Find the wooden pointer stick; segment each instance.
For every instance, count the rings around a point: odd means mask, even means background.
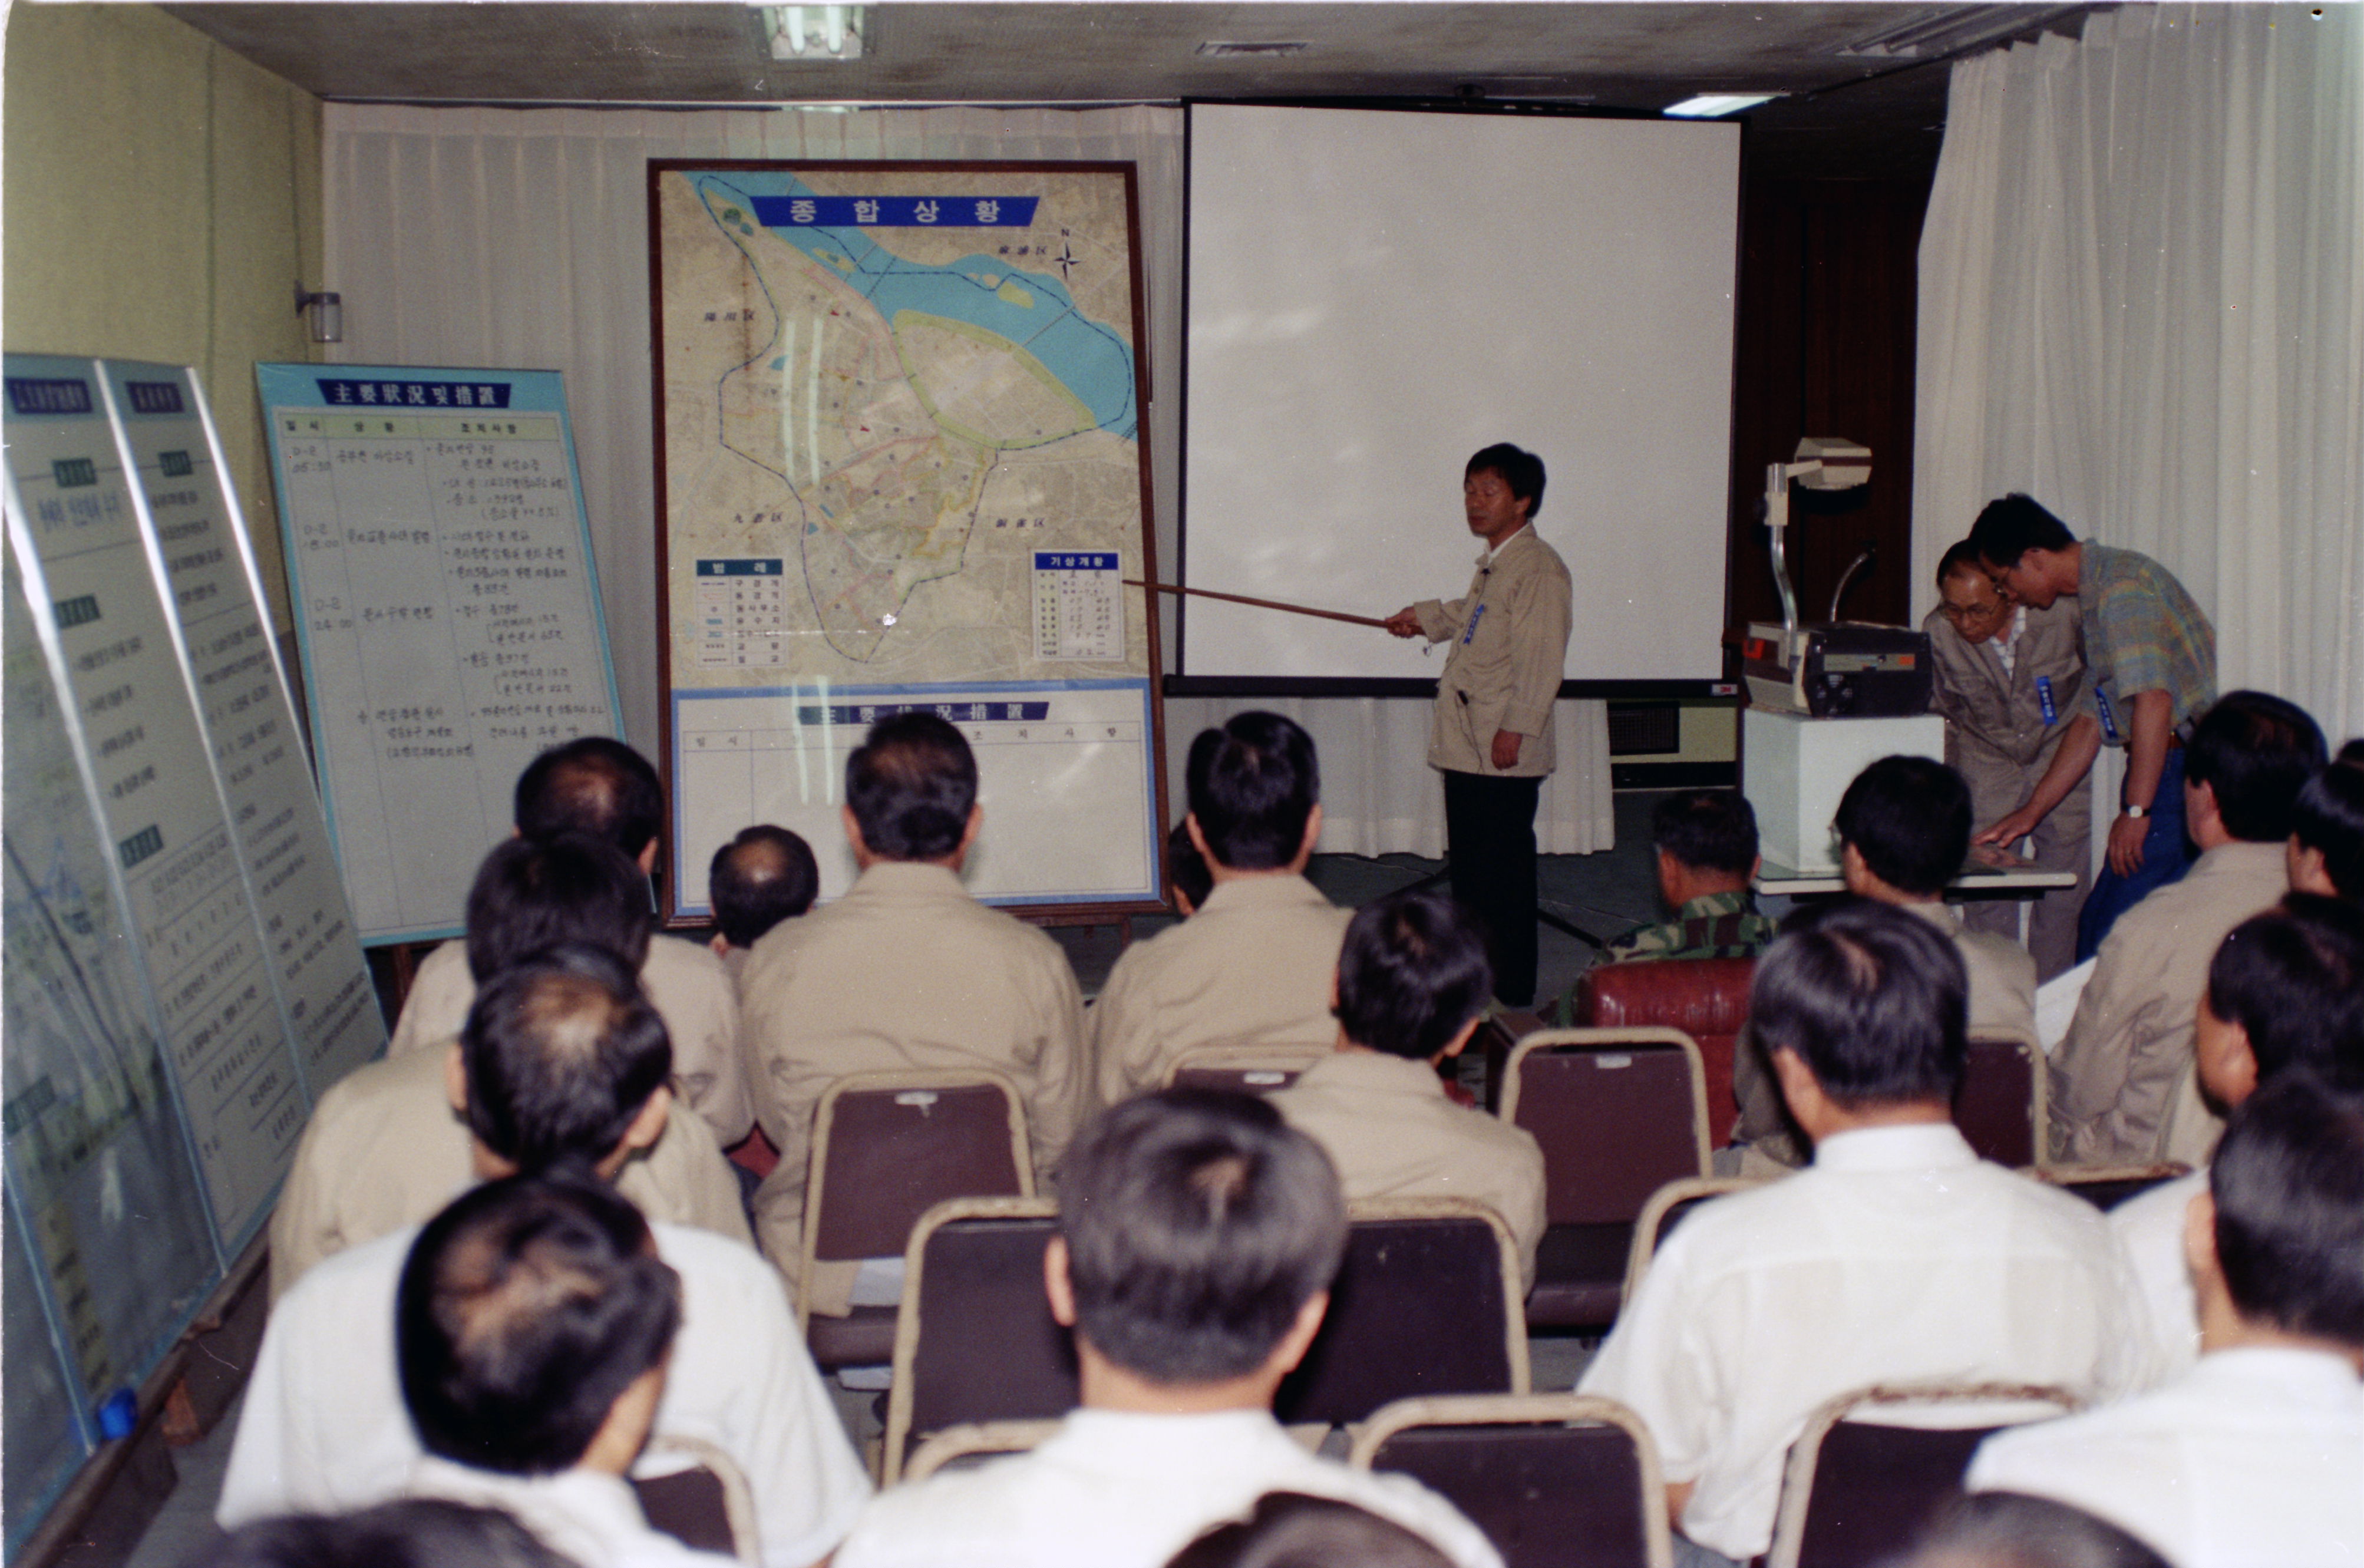
[[[1385,628],[1386,620],[1295,604],[1160,583],[1149,583],[1135,579],[1123,579],[1124,584],[1174,595],[1199,596],[1353,624]]]

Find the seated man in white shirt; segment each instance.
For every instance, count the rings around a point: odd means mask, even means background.
[[[744,1244],[662,1222],[652,1227],[658,1255],[682,1277],[684,1314],[654,1429],[714,1443],[737,1463],[752,1485],[763,1568],[803,1568],[825,1557],[847,1530],[870,1487],[799,1336],[775,1272]],[[402,1493],[423,1451],[403,1407],[395,1359],[396,1280],[416,1232],[406,1229],[345,1251],[310,1269],[273,1308],[248,1386],[216,1518],[227,1529],[266,1515],[362,1507]],[[470,1116],[480,1140],[478,1173],[487,1178],[572,1166],[613,1180],[659,1093],[669,1062],[664,1027],[622,961],[604,949],[574,943],[514,964],[488,983],[471,1013]],[[668,1462],[652,1453],[639,1470],[658,1474]]]
[[[728,1149],[748,1136],[755,1118],[742,1057],[740,1022],[732,980],[719,958],[701,942],[659,934],[649,942],[640,971],[641,984],[664,1021],[675,1046],[676,1075],[684,1103],[709,1124],[721,1146]],[[514,833],[538,842],[569,831],[602,839],[636,863],[645,878],[654,865],[666,808],[658,773],[647,759],[619,740],[587,735],[541,752],[520,775],[514,795]],[[420,962],[388,1046],[389,1058],[438,1048],[457,1034],[478,985],[486,978],[462,942],[445,942]]]
[[[1292,1126],[1314,1139],[1331,1158],[1348,1200],[1397,1197],[1465,1197],[1484,1204],[1502,1218],[1517,1247],[1522,1289],[1533,1285],[1536,1247],[1546,1226],[1544,1162],[1533,1135],[1487,1112],[1453,1103],[1438,1070],[1466,1048],[1493,989],[1484,940],[1472,917],[1447,896],[1405,892],[1361,908],[1349,924],[1335,978],[1336,1050],[1270,1099]]]
[[[1197,736],[1186,767],[1189,807],[1184,828],[1204,857],[1213,887],[1189,918],[1122,952],[1088,1014],[1098,1099],[1106,1105],[1161,1085],[1176,1058],[1195,1046],[1221,1043],[1300,1044],[1319,1051],[1333,1040],[1330,992],[1349,911],[1334,906],[1303,876],[1321,828],[1319,766],[1312,740],[1299,726],[1279,715],[1250,710]]]
[[[2210,1190],[2192,1200],[2186,1232],[2187,1256],[2198,1287],[2203,1351],[2198,1365],[2175,1383],[2137,1399],[1990,1438],[1971,1464],[1968,1486],[2052,1496],[2120,1525],[2180,1568],[2351,1568],[2364,1563],[2364,1095],[2293,1071],[2260,1089],[2232,1116],[2210,1165]]]
[[[395,1334],[405,1403],[426,1450],[405,1487],[411,1495],[503,1508],[583,1568],[719,1568],[730,1560],[693,1550],[649,1527],[626,1476],[648,1440],[682,1312],[680,1276],[658,1257],[645,1220],[630,1203],[588,1173],[504,1178],[467,1192],[421,1230],[399,1276]]]
[[[2212,1105],[2228,1112],[2287,1071],[2303,1069],[2329,1078],[2364,1083],[2364,911],[2330,898],[2293,892],[2283,903],[2235,927],[2213,957],[2194,1024],[2198,1083]],[[2208,1190],[2204,1169],[2154,1188],[2112,1210],[2108,1222],[2144,1299],[2155,1354],[2144,1383],[2157,1385],[2189,1370],[2199,1356],[2201,1325],[2184,1244],[2185,1216],[2193,1199]]]
[[[521,1159],[501,1125],[485,1123],[473,1144],[469,1117],[471,1060],[482,1070],[497,1063],[457,1039],[441,1049],[362,1065],[329,1089],[311,1113],[271,1224],[271,1285],[274,1300],[321,1259],[392,1231],[420,1224],[485,1173],[485,1161],[513,1166]],[[562,834],[547,840],[511,839],[488,854],[471,889],[467,907],[469,962],[487,975],[559,942],[584,941],[608,950],[637,972],[650,941],[652,922],[643,873],[611,846],[582,835]],[[616,1176],[621,1190],[654,1219],[704,1228],[744,1243],[752,1240],[738,1182],[708,1128],[697,1117],[672,1114],[666,1068],[636,1086],[629,1153]]]
[[[1751,991],[1751,1029],[1766,1046],[1790,1111],[1815,1146],[1812,1164],[1798,1174],[1706,1204],[1668,1238],[1578,1388],[1622,1401],[1640,1413],[1660,1446],[1670,1512],[1694,1563],[1749,1559],[1768,1550],[1786,1451],[1823,1401],[1875,1384],[2054,1384],[2086,1400],[2115,1396],[2128,1383],[2127,1290],[2098,1213],[2080,1199],[1977,1159],[1948,1118],[1965,1057],[1964,973],[1956,946],[1926,920],[1879,903],[1857,901],[1808,914],[1761,958]]]
[[[794,831],[767,823],[747,827],[717,850],[709,864],[708,893],[717,929],[709,944],[737,984],[754,944],[781,922],[808,914],[819,895],[820,880],[817,861],[808,841]]]
[[[834,1558],[836,1568],[1156,1568],[1210,1525],[1246,1515],[1264,1493],[1286,1491],[1352,1501],[1430,1540],[1459,1568],[1500,1568],[1498,1553],[1453,1507],[1405,1477],[1360,1472],[1309,1455],[1273,1419],[1271,1399],[1318,1334],[1348,1229],[1337,1180],[1317,1144],[1286,1126],[1269,1105],[1248,1096],[1179,1090],[1130,1100],[1103,1114],[1073,1145],[1062,1172],[1060,1232],[1045,1250],[1045,1284],[1054,1317],[1075,1329],[1083,1405],[1032,1452],[934,1476],[878,1496]]]

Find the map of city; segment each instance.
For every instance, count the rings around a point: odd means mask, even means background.
[[[1054,680],[1147,674],[1148,619],[1138,589],[1126,592],[1120,658],[1043,657],[1035,634],[1036,550],[1117,551],[1129,576],[1142,576],[1143,506],[1129,169],[921,168],[874,165],[663,168],[653,178],[661,257],[659,288],[673,686]]]

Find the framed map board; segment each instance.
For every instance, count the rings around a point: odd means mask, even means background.
[[[619,735],[614,682],[563,385],[557,372],[268,363],[257,367],[324,803],[362,941],[374,944],[460,936],[466,894],[484,853],[511,832],[513,783],[539,751],[580,735]]]
[[[708,861],[742,826],[772,821],[806,836],[821,862],[823,897],[842,894],[855,873],[839,820],[844,761],[873,720],[921,707],[954,721],[976,750],[987,824],[965,872],[976,896],[1039,913],[1146,911],[1160,906],[1165,814],[1155,615],[1132,579],[1155,580],[1142,414],[1147,384],[1133,166],[1130,164],[651,161],[649,168],[665,762],[672,803],[672,914],[681,921],[705,917]]]

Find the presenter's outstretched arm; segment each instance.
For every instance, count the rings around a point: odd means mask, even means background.
[[[2033,831],[2084,779],[2102,746],[2099,721],[2091,715],[2079,715],[2065,732],[2048,767],[2026,803],[1976,836],[1974,844],[2011,847]]]
[[[1407,639],[1422,634],[1422,627],[1414,606],[1407,606],[1386,618],[1385,627],[1389,633],[1400,639]]]

